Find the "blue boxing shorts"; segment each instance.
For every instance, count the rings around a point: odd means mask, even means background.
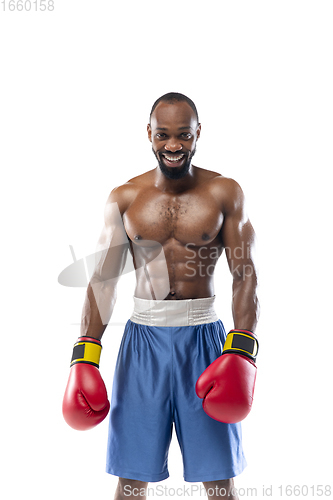
[[[207,415],[202,408],[202,400],[196,395],[195,384],[202,372],[221,354],[226,335],[222,322],[217,318],[214,308],[214,297],[199,299],[157,301],[134,298],[134,311],[125,328],[116,364],[111,402],[106,472],[120,477],[149,482],[161,481],[169,477],[168,466],[168,452],[174,426],[183,458],[185,481],[194,482],[212,481],[231,478],[241,473],[246,465],[241,439],[241,424],[227,424],[216,421]]]

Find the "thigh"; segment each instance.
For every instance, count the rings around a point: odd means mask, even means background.
[[[163,335],[159,335],[153,328],[133,323],[129,321],[125,330],[116,365],[111,402],[107,456],[107,472],[122,477],[147,481],[157,481],[168,478],[167,459],[172,429],[172,419],[170,397],[170,379],[168,355],[170,348],[169,343]]]
[[[202,408],[202,400],[195,394],[195,385],[198,378],[208,365],[221,355],[223,345],[226,335],[222,322],[218,321],[203,325],[183,337],[183,341],[177,344],[179,349],[175,377],[177,381],[175,393],[174,417],[176,431],[182,452],[184,465],[184,477],[186,481],[204,482],[231,478],[242,472],[246,464],[242,446],[241,424],[227,424],[216,421],[207,415]]]

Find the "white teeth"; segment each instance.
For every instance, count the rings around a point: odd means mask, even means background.
[[[184,156],[183,154],[177,157],[170,157],[166,155],[164,155],[167,160],[173,162],[177,162]]]

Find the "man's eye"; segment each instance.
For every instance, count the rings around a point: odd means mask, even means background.
[[[157,133],[156,136],[158,138],[164,138],[165,136],[165,134],[163,133]]]
[[[182,135],[181,133],[182,137],[189,139],[191,138],[191,134],[189,133],[182,133]]]

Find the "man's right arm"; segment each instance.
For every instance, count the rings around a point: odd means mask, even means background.
[[[104,216],[104,226],[97,246],[95,262],[95,267],[88,286],[83,308],[81,322],[81,336],[86,336],[98,339],[100,340],[108,324],[112,314],[116,299],[116,287],[125,265],[127,257],[129,245],[128,240],[122,219],[122,216],[128,205],[125,186],[120,186],[112,191],[107,201]]]
[[[128,247],[128,242],[122,219],[122,215],[126,208],[125,199],[122,195],[122,186],[112,191],[107,202],[105,212],[105,224],[98,245],[96,256],[96,264],[88,287],[82,315],[81,334],[73,349],[70,373],[63,401],[63,415],[67,423],[76,430],[87,430],[97,425],[104,420],[108,413],[110,406],[105,385],[99,371],[99,363],[102,346],[100,340],[111,316],[116,298],[116,286],[125,265]]]

